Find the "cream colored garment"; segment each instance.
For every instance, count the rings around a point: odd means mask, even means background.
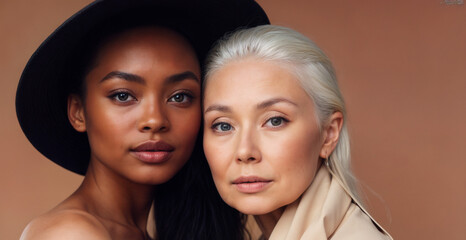
[[[325,240],[329,239],[336,240],[366,240],[393,239],[383,229],[379,230],[369,216],[355,204],[340,184],[331,174],[325,166],[322,166],[317,173],[311,185],[303,194],[300,199],[287,206],[272,232],[270,240]]]

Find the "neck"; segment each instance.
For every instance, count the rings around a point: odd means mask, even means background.
[[[135,183],[127,179],[104,167],[103,168],[90,165],[82,184],[79,188],[76,193],[83,201],[86,205],[87,210],[92,214],[106,222],[130,228],[137,228],[145,235],[147,235],[146,225],[149,212],[152,202],[152,196],[153,186],[144,184]]]
[[[283,213],[286,206],[284,206],[269,213],[261,215],[254,215],[254,217],[265,238],[269,239],[275,226]]]

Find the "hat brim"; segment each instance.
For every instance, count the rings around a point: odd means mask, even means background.
[[[259,5],[253,0],[135,0],[128,1],[116,0],[102,0],[93,2],[72,16],[53,32],[40,46],[31,57],[24,70],[20,79],[16,95],[16,111],[19,123],[24,133],[33,146],[46,157],[61,166],[78,174],[85,175],[88,166],[90,155],[90,149],[86,134],[75,131],[70,124],[67,117],[67,99],[69,92],[63,88],[62,82],[68,80],[66,63],[82,46],[81,44],[88,33],[96,26],[113,17],[144,9],[141,13],[156,18],[161,25],[173,26],[182,32],[192,44],[199,57],[203,59],[215,41],[225,34],[240,28],[246,28],[269,23],[267,16]]]

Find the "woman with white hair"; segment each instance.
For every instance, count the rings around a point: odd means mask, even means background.
[[[362,206],[357,189],[357,185],[350,169],[350,148],[346,122],[345,104],[330,60],[313,42],[301,34],[288,28],[268,25],[235,32],[219,42],[208,58],[204,88],[204,149],[218,191],[225,202],[242,213],[253,215],[262,231],[264,239],[288,240],[309,239],[391,239],[390,235],[378,225]]]

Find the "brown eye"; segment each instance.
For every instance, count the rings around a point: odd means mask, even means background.
[[[186,97],[182,94],[175,94],[172,98],[174,102],[183,102],[183,101],[185,98]]]
[[[135,101],[136,99],[130,93],[126,92],[118,92],[108,96],[112,99],[118,102],[122,103],[126,103],[131,101]]]
[[[187,103],[191,102],[191,101],[193,97],[190,95],[186,93],[182,92],[183,93],[177,93],[171,96],[168,100],[168,102],[183,103]]]
[[[116,96],[116,98],[117,100],[122,102],[126,101],[129,97],[129,94],[125,93],[118,93]]]

